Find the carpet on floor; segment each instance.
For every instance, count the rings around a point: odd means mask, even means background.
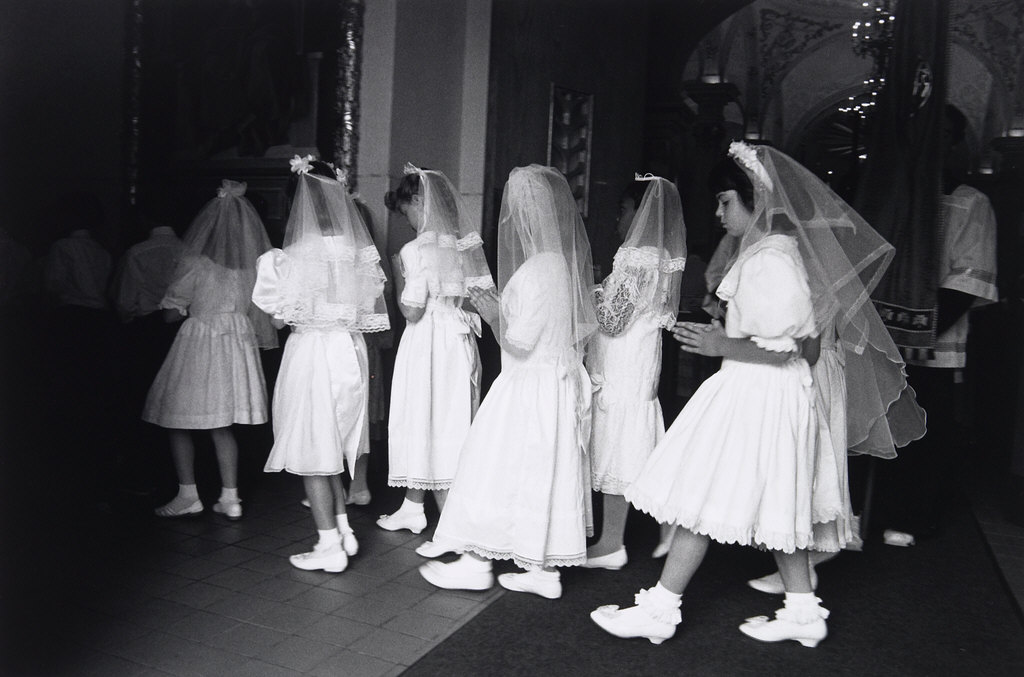
[[[846,552],[819,567],[819,595],[830,612],[829,637],[813,650],[791,641],[768,645],[743,636],[736,628],[747,617],[772,614],[782,600],[747,588],[744,581],[772,570],[771,555],[750,548],[712,544],[682,603],[683,620],[674,638],[657,647],[642,639],[620,640],[605,633],[590,620],[589,611],[603,604],[631,605],[635,591],[656,583],[663,561],[649,558],[657,532],[644,525],[640,538],[626,539],[631,561],[619,572],[574,568],[563,572],[563,597],[557,601],[509,591],[404,673],[411,677],[433,675],[803,675],[911,676],[1024,675],[1024,628],[968,506],[953,515],[944,533],[906,549],[869,541],[862,552]],[[498,563],[496,573],[511,570],[509,563]],[[644,518],[632,514],[631,525]]]

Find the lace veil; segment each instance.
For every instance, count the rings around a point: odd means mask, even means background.
[[[739,241],[738,258],[754,243],[771,233],[784,233],[796,237],[807,273],[818,332],[834,331],[846,351],[847,411],[847,434],[849,451],[885,457],[896,456],[895,450],[924,435],[924,411],[916,404],[914,392],[907,383],[905,364],[869,298],[893,257],[894,248],[814,174],[780,151],[766,146],[751,147],[741,142],[731,143],[729,153],[751,179],[754,186],[753,224]]]
[[[682,275],[686,260],[685,228],[680,197],[675,185],[664,178],[637,174],[635,180],[650,182],[634,216],[624,242],[614,257],[612,276],[618,276],[629,270],[640,285],[634,300],[637,312],[650,311],[661,319],[664,326],[671,326],[675,321],[678,311]]]
[[[574,198],[564,176],[554,168],[534,164],[513,169],[504,188],[498,226],[498,290],[502,293],[517,270],[533,256],[547,252],[558,254],[565,262],[568,275],[569,309],[573,347],[580,360],[587,341],[598,327],[591,291],[594,286],[592,260],[588,237]],[[499,341],[505,342],[507,318],[501,313],[499,323]]]
[[[192,266],[197,258],[207,259],[219,269],[218,273],[227,284],[234,285],[239,298],[250,299],[256,278],[256,259],[272,247],[260,217],[246,196],[247,183],[223,179],[217,193],[217,197],[208,202],[195,217],[183,238],[185,252],[174,278],[178,279],[184,272],[184,267]],[[277,334],[268,316],[250,302],[247,314],[256,334],[258,345],[262,348],[274,348],[278,346]]]
[[[494,283],[483,251],[479,223],[474,223],[463,202],[461,196],[446,176],[438,171],[421,169],[406,163],[405,174],[416,173],[420,179],[420,192],[423,202],[423,221],[417,235],[418,247],[426,271],[428,288],[434,296],[465,297],[469,287],[494,288]]]
[[[289,324],[316,327],[337,327],[360,332],[386,331],[390,327],[384,296],[385,276],[380,264],[380,255],[345,184],[343,174],[334,179],[311,173],[307,159],[292,160],[292,171],[298,174],[298,184],[286,227],[283,250],[287,256],[287,265],[282,274],[280,291],[282,299],[280,318]]]

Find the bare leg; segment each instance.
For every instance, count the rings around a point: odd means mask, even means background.
[[[408,487],[405,494],[405,500],[422,505],[424,503],[426,491],[425,490]]]
[[[222,486],[227,489],[238,489],[238,446],[230,426],[210,430],[215,448]]]
[[[440,513],[443,511],[445,503],[447,499],[448,493],[448,489],[438,489],[433,491],[434,498],[438,508],[438,512]]]
[[[813,592],[811,582],[807,550],[797,550],[791,554],[778,551],[773,552],[786,592],[799,593],[808,593]]]
[[[369,502],[368,473],[368,469],[369,453],[359,455],[355,463],[355,467],[350,469],[352,480],[350,484],[350,493],[355,497],[359,497],[360,502]]]
[[[175,517],[202,513],[203,507],[199,499],[195,481],[194,458],[194,446],[190,431],[178,429],[169,429],[169,437],[172,456],[179,484],[179,488],[176,495],[171,501],[155,510],[156,514],[161,517]]]
[[[600,537],[597,543],[587,549],[588,558],[601,557],[618,551],[623,547],[624,533],[630,505],[621,495],[603,494],[603,523]]]
[[[346,493],[341,478],[341,474],[328,476],[329,485],[332,492],[334,516],[347,515],[346,506]]]
[[[194,457],[195,453],[193,441],[190,430],[170,429],[169,434],[171,453],[179,484],[188,485],[195,485]]]
[[[312,517],[318,531],[337,530],[336,517],[336,503],[329,476],[304,476],[303,481],[307,496],[310,502]],[[342,499],[342,514],[344,511],[344,504]]]
[[[708,536],[698,534],[678,526],[673,537],[672,542],[659,582],[665,588],[675,594],[682,594],[689,582],[701,563],[706,553],[710,540]]]

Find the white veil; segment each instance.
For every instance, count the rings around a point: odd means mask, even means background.
[[[637,311],[648,310],[661,319],[663,326],[670,326],[675,322],[678,311],[682,275],[686,260],[685,228],[680,197],[675,185],[664,178],[637,174],[635,180],[650,182],[633,218],[624,242],[615,255],[613,262],[613,276],[629,268],[644,273],[642,287],[634,298]]]
[[[589,241],[574,198],[564,176],[556,169],[534,164],[513,169],[504,188],[498,227],[498,291],[503,292],[511,279],[523,264],[537,254],[548,252],[557,254],[564,260],[568,276],[568,297],[572,348],[576,353],[575,360],[581,360],[584,347],[598,326],[591,291],[593,287],[593,269]],[[504,346],[507,340],[507,319],[502,312],[499,321],[499,339]]]
[[[183,238],[185,250],[174,278],[178,279],[197,258],[205,258],[218,267],[225,283],[235,284],[240,298],[250,299],[256,278],[256,259],[272,247],[260,217],[245,195],[247,183],[223,179],[216,198],[209,201],[196,216]],[[247,315],[253,327],[259,347],[266,349],[278,347],[277,333],[267,316],[250,301]]]
[[[338,180],[311,173],[307,159],[292,160],[292,169],[298,176],[298,184],[285,231],[284,251],[288,256],[288,265],[282,274],[280,319],[294,325],[344,328],[352,331],[369,332],[385,331],[390,327],[383,293],[385,278],[380,262],[380,255],[341,176]]]
[[[423,204],[423,221],[417,235],[419,253],[423,258],[428,288],[433,296],[466,297],[470,287],[485,289],[495,287],[483,250],[479,223],[473,222],[458,192],[444,174],[438,171],[421,169],[406,163],[405,174],[418,173]]]
[[[894,248],[823,182],[790,157],[773,148],[734,142],[728,152],[751,179],[754,186],[754,223],[740,240],[738,258],[752,244],[774,231],[796,236],[807,273],[818,331],[831,331],[833,326],[846,350],[847,412],[848,449],[852,452],[890,458],[896,455],[895,449],[923,436],[925,417],[906,378],[905,364],[869,297],[893,257]]]

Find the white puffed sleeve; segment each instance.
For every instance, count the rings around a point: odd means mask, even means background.
[[[280,317],[283,305],[284,298],[281,292],[281,281],[287,277],[289,265],[289,257],[283,250],[274,248],[259,256],[257,260],[257,274],[252,296],[252,301],[260,310],[273,317]]]
[[[189,307],[194,299],[199,278],[199,269],[203,264],[204,258],[191,256],[182,260],[175,278],[168,287],[159,305],[161,309],[176,309],[183,315],[187,315]]]
[[[413,240],[402,247],[399,253],[399,257],[402,268],[402,274],[405,282],[401,297],[401,303],[406,306],[421,308],[425,307],[428,299],[428,282],[419,250],[417,241]]]
[[[500,338],[521,351],[532,351],[538,341],[545,326],[550,321],[551,302],[546,298],[545,283],[545,271],[531,259],[515,274],[521,278],[515,281],[519,284],[509,284],[502,295],[501,304],[501,311],[505,319],[505,334]]]
[[[787,253],[773,248],[763,248],[740,263],[734,294],[729,300],[726,325],[728,336],[748,337],[761,348],[775,352],[788,352],[797,349],[797,340],[816,334],[812,302],[805,272],[802,264]]]

